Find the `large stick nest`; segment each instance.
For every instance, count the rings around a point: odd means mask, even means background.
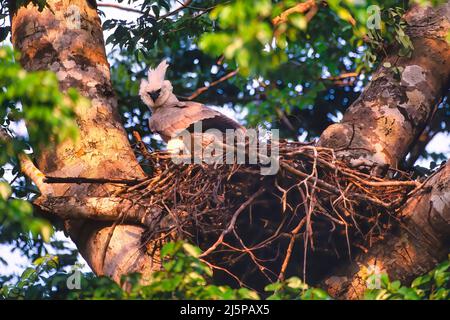
[[[210,265],[232,277],[241,285],[256,282],[249,279],[264,279],[271,282],[292,274],[302,275],[312,282],[329,269],[329,264],[341,258],[351,256],[356,251],[364,250],[382,238],[398,218],[398,210],[412,191],[420,185],[403,172],[390,169],[388,175],[392,179],[380,178],[370,174],[370,168],[352,168],[336,157],[333,150],[309,144],[286,142],[280,142],[280,169],[277,175],[262,177],[259,165],[201,164],[175,165],[166,152],[147,152],[140,141],[140,148],[144,161],[143,165],[149,166],[152,173],[147,180],[127,190],[127,197],[146,202],[153,212],[159,212],[161,219],[148,230],[145,239],[146,243],[161,243],[174,239],[186,239],[199,245],[204,251],[201,257]]]

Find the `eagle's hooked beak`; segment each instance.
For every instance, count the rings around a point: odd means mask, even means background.
[[[157,89],[159,90],[148,92],[148,93],[151,98],[155,103],[156,101],[160,95],[161,91],[161,89]]]

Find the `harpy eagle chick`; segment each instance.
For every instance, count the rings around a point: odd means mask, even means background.
[[[145,104],[150,108],[152,115],[149,121],[149,126],[151,131],[160,135],[165,142],[168,142],[168,148],[170,148],[170,143],[178,137],[180,133],[185,130],[192,132],[195,124],[201,121],[203,132],[209,129],[216,129],[221,132],[225,133],[227,129],[233,129],[239,134],[245,133],[245,128],[233,120],[219,112],[208,107],[200,103],[189,101],[179,101],[173,92],[173,88],[170,81],[164,79],[168,65],[165,59],[154,69],[149,69],[148,76],[148,80],[143,79],[140,85],[139,95]],[[205,139],[205,134],[201,133],[204,147],[206,140],[211,144],[211,137]]]

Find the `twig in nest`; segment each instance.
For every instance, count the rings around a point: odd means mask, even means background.
[[[282,265],[278,278],[279,282],[284,280],[284,276],[288,265],[292,254],[292,250],[294,246],[296,236],[307,220],[304,217],[296,227],[291,233],[290,235],[290,239],[286,253],[285,258]]]
[[[148,151],[138,131],[133,131],[133,136],[136,140],[137,145],[142,155],[146,158],[150,158],[151,156],[150,152]]]
[[[228,226],[221,234],[216,242],[208,249],[201,254],[200,257],[204,257],[211,253],[213,251],[222,243],[225,236],[233,230],[238,217],[256,198],[262,194],[265,190],[264,188],[260,188],[256,193],[251,196],[248,200],[243,203],[233,215],[231,220]]]
[[[339,190],[335,187],[329,184],[324,181],[314,177],[313,176],[311,181],[316,182],[318,187],[336,195],[339,194]],[[287,171],[304,179],[306,179],[311,178],[309,175],[302,172],[294,168],[288,164],[283,162],[280,162],[280,167],[281,167]]]

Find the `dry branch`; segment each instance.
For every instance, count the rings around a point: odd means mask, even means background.
[[[119,179],[97,178],[75,177],[58,177],[44,176],[43,174],[43,182],[49,184],[65,183],[86,184],[91,184],[89,183],[98,184],[108,184],[106,183],[114,184],[135,185],[141,183],[147,179],[140,179],[142,180],[136,179],[131,180],[125,179]]]
[[[217,80],[206,86],[202,87],[198,89],[188,97],[185,99],[189,100],[193,100],[194,99],[204,92],[208,90],[212,87],[215,86],[220,83],[225,81],[234,76],[239,72],[239,68],[229,73]]]
[[[278,16],[272,19],[272,24],[276,26],[277,25],[284,23],[288,21],[289,16],[295,13],[299,13],[303,14],[315,8],[317,8],[317,5],[315,0],[308,0],[306,1],[298,4],[288,9],[283,12]]]
[[[107,7],[116,9],[124,11],[136,13],[148,16],[151,16],[148,14],[138,9],[133,8],[113,3],[101,3],[96,4],[100,7]],[[183,3],[181,3],[181,6],[161,16],[157,17],[155,16],[154,18],[159,21],[160,20],[165,19],[176,14],[180,11],[184,9],[189,7],[190,3],[192,3],[192,0],[187,0]]]

